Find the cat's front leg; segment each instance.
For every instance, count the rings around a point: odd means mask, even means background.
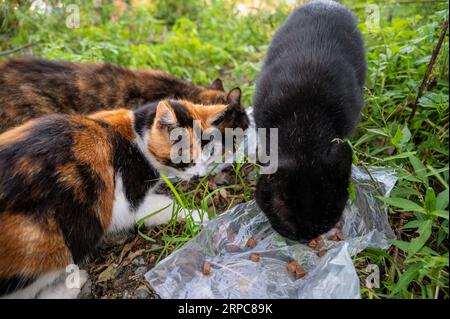
[[[79,270],[77,276],[77,281],[74,286],[74,284],[69,282],[64,275],[61,280],[57,281],[40,292],[37,296],[38,299],[76,299],[80,293],[82,288],[89,278],[87,272],[84,270]]]
[[[181,208],[173,199],[166,195],[150,193],[148,194],[143,202],[135,213],[136,222],[144,218],[144,222],[147,227],[166,224],[173,218],[180,220],[192,219],[196,223],[200,223],[208,220],[208,217],[206,213],[195,209],[191,210],[192,209]]]

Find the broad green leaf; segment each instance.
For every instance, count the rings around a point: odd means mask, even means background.
[[[414,152],[409,152],[401,153],[397,155],[386,157],[381,160],[381,162],[385,162],[397,159],[401,159],[410,157],[412,155],[416,154],[415,150]]]
[[[399,147],[403,139],[404,135],[402,131],[401,129],[400,131],[400,127],[397,127],[397,130],[394,136],[391,140],[391,142],[394,146]]]
[[[425,209],[421,206],[409,200],[403,198],[393,197],[391,198],[381,198],[384,202],[392,206],[397,207],[405,211],[412,211],[416,212],[425,213]]]
[[[425,198],[425,208],[427,212],[430,212],[435,210],[436,208],[436,196],[434,190],[430,187],[428,187],[426,191]]]
[[[389,137],[389,135],[385,130],[381,129],[374,128],[376,129],[367,128],[366,131],[373,133],[377,135],[380,135],[385,137]]]
[[[410,242],[403,241],[399,240],[391,240],[391,243],[395,246],[404,251],[407,252],[409,248]]]
[[[417,231],[420,235],[419,237],[412,239],[408,248],[408,252],[409,256],[412,256],[418,252],[425,244],[430,237],[432,232],[432,230],[433,220],[426,220],[426,221],[422,223],[419,227]]]
[[[352,182],[350,182],[348,188],[348,192],[352,202],[355,202],[356,198],[356,188],[354,183]]]
[[[411,221],[403,225],[402,228],[403,229],[417,228],[424,222],[420,220],[414,220],[412,221]]]
[[[394,296],[403,290],[408,290],[408,287],[411,282],[416,278],[419,273],[419,272],[422,267],[422,263],[417,263],[412,265],[402,274],[401,274],[399,279],[390,295],[391,297]]]
[[[428,173],[427,169],[420,159],[413,155],[412,154],[409,158],[409,160],[414,169],[415,174],[427,185],[428,185],[428,177],[425,175]]]
[[[449,203],[449,190],[447,189],[438,194],[438,195],[436,199],[436,208],[439,210],[443,210],[447,208]]]
[[[449,211],[447,210],[435,210],[431,212],[431,215],[443,218],[447,220],[449,219]]]
[[[400,125],[397,129],[396,133],[394,136],[391,140],[391,143],[395,146],[400,148],[407,144],[411,137],[411,133],[407,125],[404,125],[402,129],[400,129]]]

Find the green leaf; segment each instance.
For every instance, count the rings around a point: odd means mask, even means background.
[[[355,203],[356,197],[356,188],[354,183],[352,182],[350,182],[347,190],[348,190],[349,195],[353,203],[354,201]]]
[[[395,246],[404,251],[407,252],[409,248],[410,242],[407,242],[399,240],[391,240],[391,243]]]
[[[411,221],[403,225],[401,228],[404,229],[418,228],[423,222],[422,220],[415,220]]]
[[[416,154],[415,150],[414,152],[407,152],[396,155],[383,158],[380,162],[385,162],[397,159],[401,159],[410,157],[412,155]]]
[[[425,196],[425,207],[426,211],[430,213],[430,212],[435,210],[436,208],[436,196],[434,190],[430,187],[428,187]]]
[[[431,212],[431,215],[438,217],[444,218],[444,219],[448,220],[449,218],[449,211],[447,210],[435,210]]]
[[[412,265],[400,276],[400,277],[398,281],[395,286],[394,290],[391,292],[390,297],[394,296],[400,292],[400,291],[407,290],[409,285],[419,274],[419,272],[422,267],[422,263],[417,263]]]
[[[413,155],[411,155],[410,157],[409,155],[409,160],[414,169],[415,174],[426,184],[424,185],[428,185],[428,178],[426,174],[428,173],[427,169],[420,159]]]
[[[399,147],[404,136],[403,132],[400,129],[400,127],[397,127],[397,130],[394,136],[391,140],[391,142],[394,146]]]
[[[425,213],[425,209],[419,205],[414,202],[411,201],[403,198],[394,197],[392,198],[381,198],[384,202],[392,206],[397,207],[405,211],[412,211],[416,212]]]
[[[180,205],[184,208],[186,207],[185,203],[182,199],[180,195],[174,186],[170,181],[165,175],[161,173],[161,176],[162,178],[168,186],[174,195]]]
[[[407,125],[404,125],[402,129],[401,130],[399,125],[397,128],[397,130],[394,136],[391,140],[391,143],[395,146],[399,148],[401,148],[406,144],[407,144],[411,137],[411,133]]]
[[[449,201],[449,190],[447,189],[438,194],[438,195],[436,199],[436,208],[439,210],[444,210],[448,207]]]
[[[367,128],[366,131],[373,133],[376,135],[380,135],[385,137],[389,137],[388,133],[385,130],[381,129],[376,129],[378,128],[373,129]]]
[[[409,256],[413,256],[415,254],[423,247],[430,237],[432,232],[432,230],[433,220],[425,220],[420,226],[417,231],[420,235],[419,237],[412,239],[408,248],[408,252]]]

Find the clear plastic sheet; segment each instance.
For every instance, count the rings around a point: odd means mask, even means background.
[[[355,254],[369,246],[386,250],[390,245],[388,239],[394,238],[394,234],[388,222],[386,209],[382,208],[382,203],[376,196],[381,195],[385,196],[389,195],[397,179],[393,171],[372,167],[367,170],[359,167],[353,167],[352,178],[356,188],[356,201],[347,203],[341,222],[345,240],[338,242],[325,240],[325,247],[329,251],[322,257],[318,257],[314,251],[305,245],[284,238],[274,231],[267,219],[254,200],[235,207],[209,222],[199,234],[177,251],[163,260],[144,276],[161,298],[343,298],[360,298],[360,283],[351,258]],[[297,260],[307,272],[305,277],[296,280],[287,270],[287,262],[293,259]],[[211,272],[207,276],[202,273],[202,265],[206,259],[211,265]],[[262,257],[258,263],[249,260],[250,253],[257,253]],[[249,238],[256,239],[257,245],[253,248],[245,247]]]

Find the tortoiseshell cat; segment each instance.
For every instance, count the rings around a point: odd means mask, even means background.
[[[247,115],[240,103],[240,89],[236,88],[226,93],[221,80],[217,79],[207,88],[196,86],[191,83],[180,80],[164,72],[153,70],[131,70],[110,64],[78,63],[63,61],[50,61],[28,57],[0,61],[0,133],[26,121],[40,116],[58,113],[71,114],[87,114],[101,110],[121,108],[133,109],[148,102],[156,101],[166,98],[184,99],[193,103],[209,105],[214,104],[230,104],[231,100],[235,102],[227,111],[219,128],[223,134],[225,127],[246,129],[249,123]]]
[[[147,225],[166,223],[172,216],[172,198],[154,193],[161,172],[170,172],[183,177],[195,163],[175,164],[171,161],[170,152],[172,144],[169,135],[174,128],[184,127],[190,137],[192,160],[198,157],[193,144],[198,138],[193,131],[193,120],[200,121],[202,130],[220,125],[224,114],[232,106],[223,104],[199,105],[181,100],[165,100],[144,105],[134,110],[120,109],[103,111],[88,115],[51,115],[38,118],[0,134],[0,295],[23,298],[40,297],[74,298],[80,290],[66,287],[63,277],[67,265],[81,262],[91,255],[104,234],[132,227],[138,219],[163,208],[161,212],[147,219]],[[86,272],[81,272],[81,284],[86,280]]]

